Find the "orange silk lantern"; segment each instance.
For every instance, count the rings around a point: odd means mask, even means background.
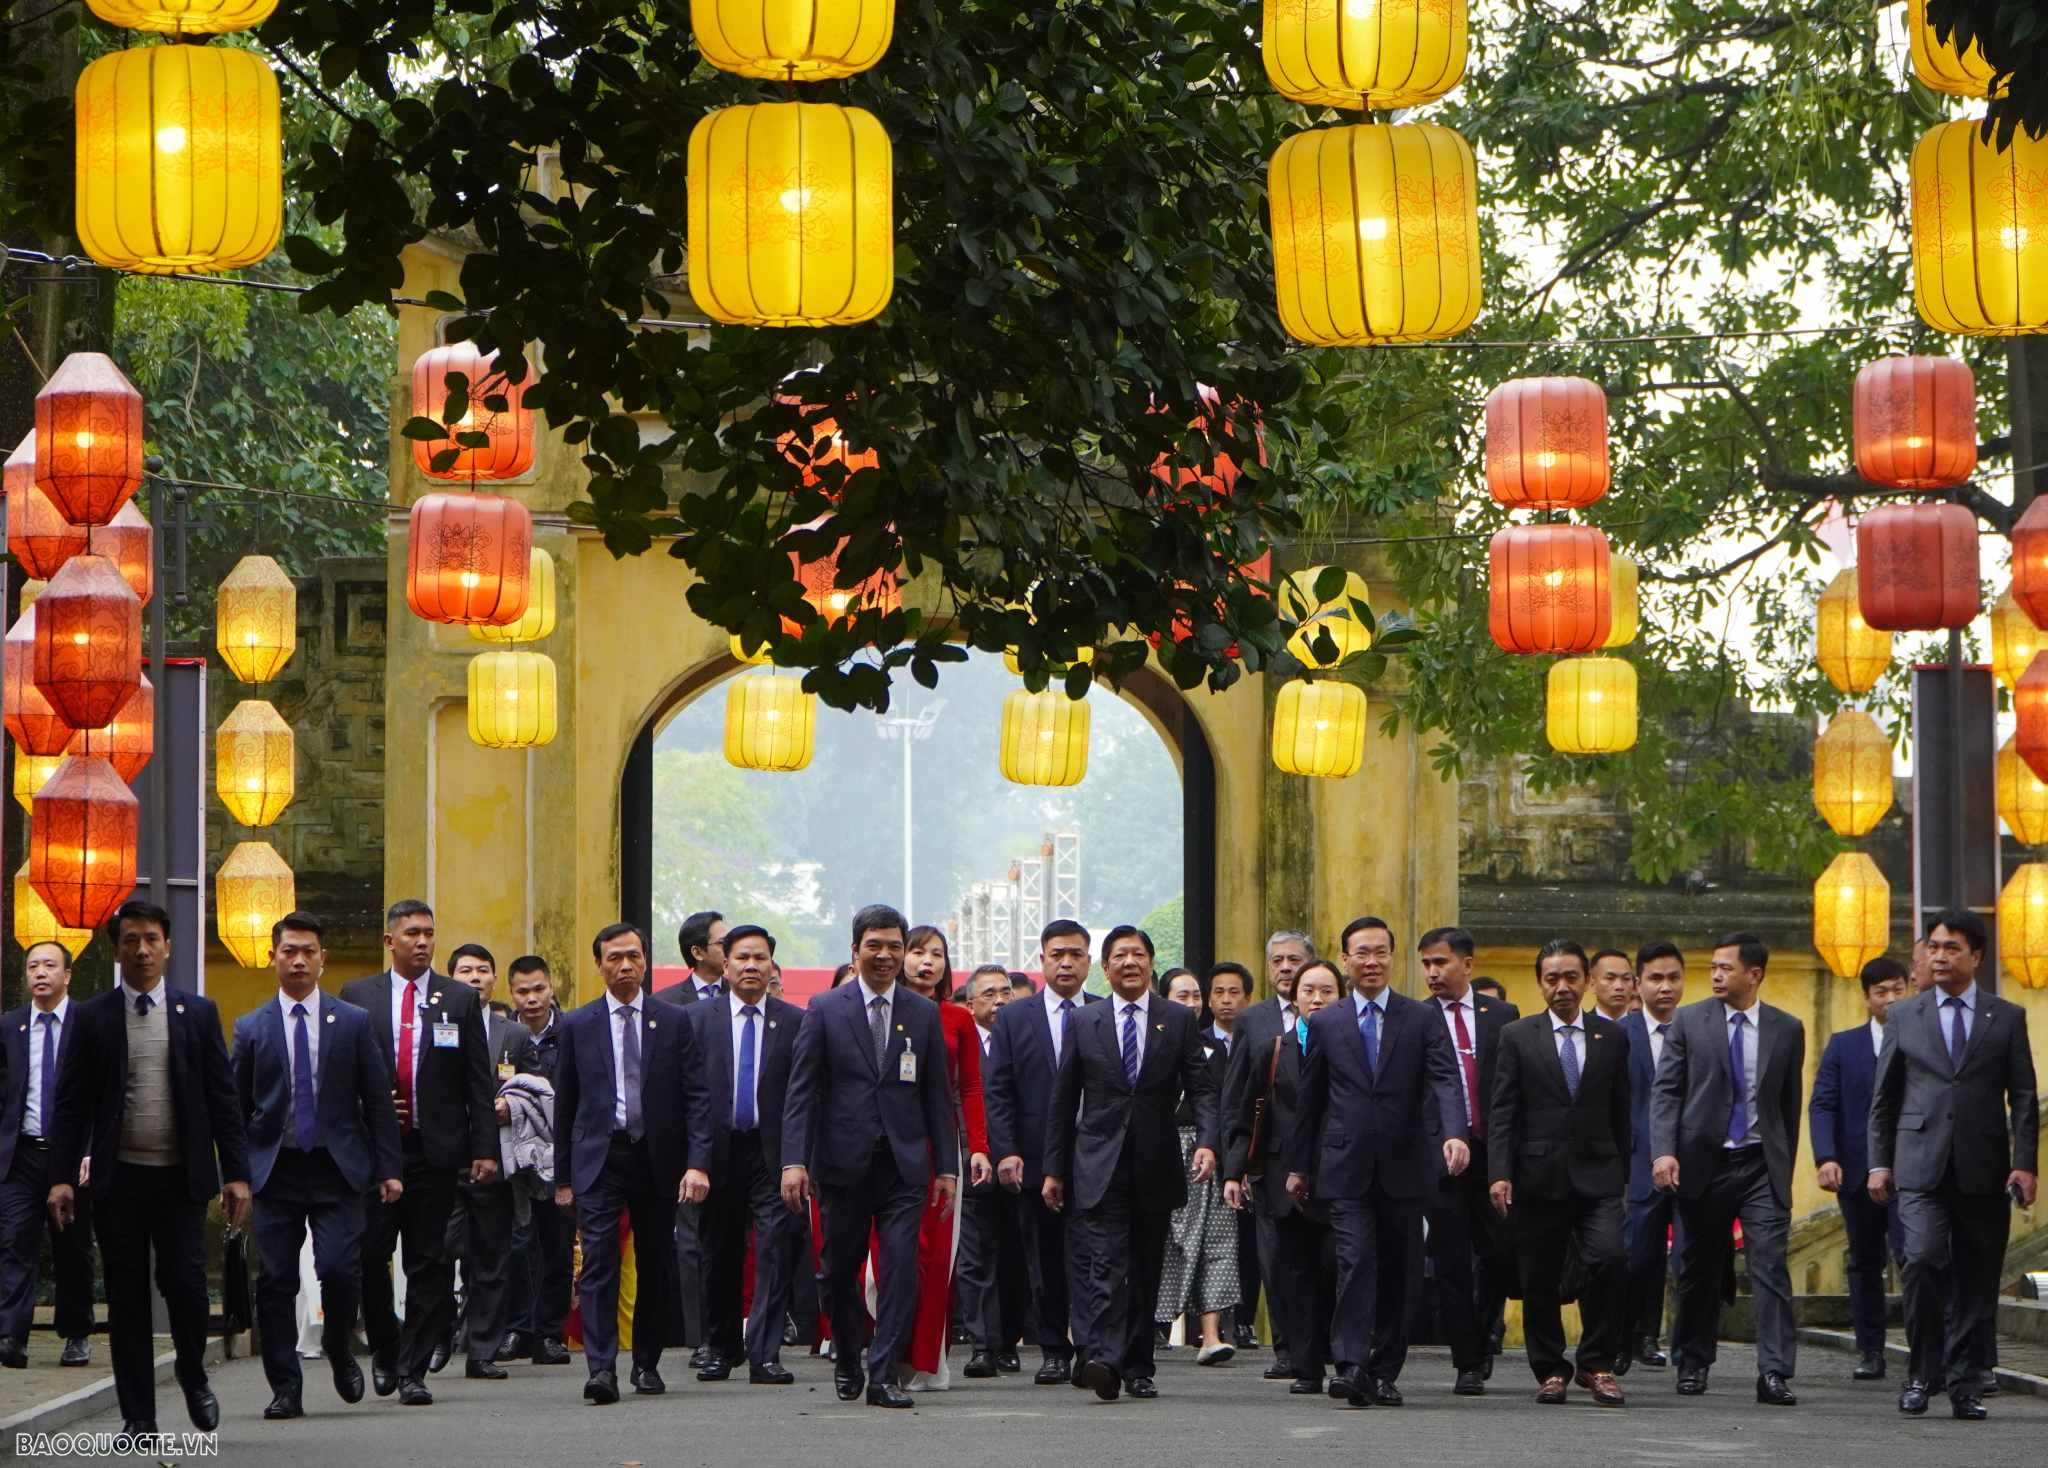
[[[1228,497],[1233,491],[1240,472],[1237,458],[1222,447],[1227,443],[1242,445],[1248,437],[1259,465],[1264,468],[1268,461],[1260,406],[1235,400],[1226,408],[1217,389],[1206,384],[1197,384],[1197,396],[1205,411],[1192,418],[1189,426],[1202,440],[1201,458],[1209,468],[1173,465],[1173,455],[1161,454],[1155,461],[1152,472],[1158,480],[1180,489],[1199,484],[1218,496]],[[1250,419],[1248,427],[1241,429],[1237,421],[1241,412]]]
[[[110,559],[87,553],[70,559],[37,600],[32,677],[57,714],[76,730],[100,729],[110,723],[138,689],[141,676],[141,603]]]
[[[23,609],[14,626],[7,632],[4,647],[4,717],[6,730],[26,755],[53,756],[65,751],[74,733],[34,682],[32,672],[35,637],[35,606],[27,605]]]
[[[131,501],[117,512],[110,523],[93,531],[90,538],[92,551],[112,560],[141,603],[146,606],[154,594],[154,557],[152,526]]]
[[[1490,545],[1489,618],[1492,638],[1503,650],[1515,653],[1582,653],[1602,648],[1611,628],[1610,554],[1606,534],[1592,527],[1569,525],[1510,526],[1495,535]]]
[[[62,926],[81,929],[97,928],[136,887],[139,802],[106,759],[73,756],[67,759],[33,800],[27,867],[30,882]]]
[[[1928,489],[1957,485],[1969,480],[1977,461],[1977,443],[1973,373],[1965,363],[1948,357],[1909,356],[1880,359],[1862,366],[1855,380],[1853,406],[1855,462],[1859,474],[1873,483],[1899,488]]]
[[[87,550],[88,538],[85,528],[68,523],[36,481],[35,433],[26,435],[4,465],[4,490],[6,502],[7,549],[15,555],[30,578],[48,581],[69,558]]]
[[[1966,627],[1979,613],[1978,527],[1972,512],[1958,505],[1925,503],[1881,506],[1867,513],[1857,525],[1858,589],[1862,617],[1871,627],[1887,631],[1929,630]]]
[[[152,757],[154,750],[154,688],[145,674],[140,679],[137,690],[108,725],[101,729],[74,731],[67,748],[69,755],[105,757],[123,781],[131,783]]]
[[[468,409],[448,430],[449,437],[412,441],[415,465],[423,475],[436,480],[504,480],[518,477],[532,467],[535,453],[534,414],[522,402],[527,382],[512,383],[496,369],[497,354],[483,355],[473,342],[464,341],[429,349],[415,361],[412,379],[413,415],[442,423],[449,396],[448,373],[460,373],[468,382]],[[483,434],[489,442],[481,446],[463,446],[456,441],[456,435]],[[444,468],[435,468],[435,459],[453,449],[454,461]],[[503,398],[503,410],[492,409],[485,400]]]
[[[776,449],[801,472],[803,483],[809,488],[828,481],[834,488],[843,483],[845,477],[861,470],[880,467],[879,451],[873,448],[849,453],[836,420],[825,405],[807,402],[794,395],[780,395],[777,402],[797,409],[806,423],[804,429],[778,435]],[[832,476],[821,476],[817,470],[829,465],[840,466]]]
[[[64,518],[77,526],[105,526],[133,496],[143,477],[143,402],[140,394],[110,358],[98,352],[76,352],[66,357],[35,397],[35,451],[38,483]]]
[[[530,512],[518,502],[500,495],[472,493],[433,493],[420,497],[410,512],[406,593],[409,609],[425,620],[456,624],[508,625],[522,618],[529,604],[532,525]]]
[[[2048,498],[2036,497],[2014,524],[2011,533],[2011,595],[2037,627],[2048,627]]]
[[[895,575],[886,569],[878,570],[851,587],[839,585],[839,558],[848,543],[843,539],[820,559],[805,561],[795,549],[789,552],[793,573],[803,588],[804,599],[821,614],[829,625],[836,625],[871,607],[885,616],[901,608],[900,585]],[[786,629],[794,635],[802,630],[786,622]],[[811,529],[825,522],[822,518],[802,528]]]
[[[2048,650],[2037,654],[2014,686],[2013,701],[2016,724],[2012,742],[2021,758],[2038,779],[2048,783]]]
[[[1510,380],[1496,387],[1487,398],[1485,415],[1487,480],[1493,498],[1505,507],[1563,509],[1584,507],[1599,499],[1610,486],[1606,395],[1596,383],[1578,377],[1540,377]]]

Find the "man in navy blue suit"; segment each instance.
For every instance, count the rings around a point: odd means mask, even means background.
[[[0,1090],[0,1366],[16,1369],[27,1367],[26,1341],[36,1300],[40,1249],[47,1217],[50,1136],[54,1130],[57,1083],[69,1044],[71,955],[60,943],[45,941],[30,945],[24,955],[24,973],[30,1001],[0,1017],[0,1042],[4,1042],[4,1090]],[[50,1231],[55,1291],[55,1330],[65,1340],[60,1365],[89,1365],[93,1309],[91,1229],[82,1216],[72,1228]]]
[[[780,1203],[779,1182],[784,1106],[802,1009],[767,994],[775,939],[760,926],[741,923],[724,933],[724,992],[684,1007],[706,1083],[708,1134],[691,1140],[691,1161],[705,1173],[710,1191],[702,1206],[707,1362],[696,1374],[701,1381],[726,1380],[744,1355],[751,1384],[789,1385],[795,1378],[779,1361],[783,1329],[806,1235],[804,1228]],[[756,1239],[753,1307],[742,1339],[741,1286],[750,1226]]]
[[[1042,1355],[1035,1382],[1045,1386],[1069,1381],[1072,1367],[1071,1298],[1068,1270],[1068,1228],[1063,1214],[1048,1208],[1042,1195],[1043,1156],[1050,1099],[1065,1037],[1091,998],[1082,991],[1092,962],[1088,929],[1070,919],[1056,919],[1042,929],[1040,959],[1046,985],[1042,993],[1022,996],[997,1011],[984,1074],[984,1095],[992,1156],[997,1160],[997,1180],[1008,1195],[1004,1205],[1014,1209],[1030,1284],[1032,1326]]]
[[[1867,1133],[1876,1069],[1890,1007],[1911,992],[1906,965],[1886,955],[1867,962],[1859,975],[1869,1021],[1831,1036],[1821,1059],[1808,1107],[1818,1187],[1837,1196],[1848,1240],[1847,1275],[1851,1314],[1860,1360],[1852,1374],[1855,1380],[1882,1380],[1885,1376],[1886,1301],[1885,1274],[1888,1254],[1903,1261],[1903,1239],[1895,1202],[1881,1205],[1870,1198],[1865,1186],[1869,1170]]]
[[[617,1403],[617,1313],[621,1215],[631,1215],[639,1272],[634,1311],[632,1387],[643,1396],[666,1391],[657,1367],[667,1333],[674,1222],[678,1201],[701,1202],[706,1190],[700,1162],[690,1156],[690,1138],[709,1132],[702,1071],[685,1018],[672,1005],[651,1003],[644,987],[650,949],[645,932],[622,921],[602,928],[591,944],[607,993],[565,1016],[554,1081],[555,1204],[575,1207],[583,1249],[579,1294],[588,1377],[583,1396],[599,1406]]]
[[[360,1296],[360,1252],[366,1221],[366,1193],[374,1186],[381,1203],[393,1203],[402,1194],[402,1160],[395,1102],[368,1012],[318,991],[326,960],[321,923],[310,914],[293,911],[273,925],[270,957],[279,995],[236,1021],[232,1058],[238,1101],[247,1128],[258,1271],[256,1306],[265,1374],[275,1396],[262,1413],[268,1421],[302,1417],[302,1375],[296,1347],[295,1304],[300,1285],[300,1253],[310,1228],[324,1316],[323,1344],[338,1395],[347,1403],[361,1402],[366,1386],[350,1342]]]
[[[835,1350],[835,1387],[844,1402],[865,1395],[869,1406],[910,1408],[915,1399],[895,1384],[895,1369],[907,1346],[918,1295],[917,1237],[927,1197],[951,1207],[959,1190],[957,1173],[934,1173],[933,1159],[957,1157],[953,1096],[938,1006],[899,983],[909,925],[896,910],[877,903],[860,909],[852,921],[852,959],[859,977],[812,1000],[803,1017],[792,1062],[783,1133],[780,1191],[792,1213],[806,1210],[815,1169],[824,1227],[824,1263]],[[864,1381],[859,1348],[866,1329],[859,1279],[871,1231],[878,1237],[877,1304]]]
[[[1194,1010],[1162,1000],[1153,987],[1154,948],[1149,934],[1125,924],[1108,932],[1103,963],[1113,991],[1109,1002],[1087,1008],[1073,1021],[1056,1075],[1046,1132],[1042,1193],[1049,1208],[1063,1212],[1071,1178],[1072,1235],[1081,1241],[1072,1280],[1080,1358],[1073,1381],[1112,1401],[1124,1390],[1140,1399],[1156,1398],[1153,1321],[1172,1213],[1186,1202],[1188,1182],[1204,1183],[1214,1172],[1220,1147],[1218,1087]],[[1184,1095],[1195,1118],[1195,1144],[1187,1171],[1182,1168],[1177,1113]]]
[[[1458,1061],[1442,1020],[1427,1007],[1389,989],[1394,937],[1385,921],[1368,915],[1351,921],[1339,943],[1352,993],[1311,1018],[1297,1125],[1289,1144],[1287,1192],[1299,1205],[1312,1197],[1329,1203],[1338,1273],[1331,1345],[1340,1370],[1330,1390],[1356,1407],[1402,1405],[1396,1382],[1407,1353],[1408,1263],[1418,1249],[1423,1194],[1436,1178],[1435,1138],[1441,1138],[1442,1167],[1453,1178],[1470,1164],[1468,1128]]]
[[[1679,948],[1667,941],[1653,941],[1639,948],[1636,964],[1637,984],[1642,1007],[1620,1021],[1628,1043],[1631,1150],[1629,1155],[1624,1234],[1627,1268],[1622,1345],[1616,1374],[1625,1374],[1632,1361],[1653,1368],[1665,1368],[1669,1359],[1659,1346],[1668,1261],[1682,1253],[1683,1233],[1677,1219],[1675,1194],[1656,1190],[1651,1181],[1649,1099],[1664,1041],[1684,994],[1684,960]],[[1667,1254],[1667,1237],[1676,1240]]]

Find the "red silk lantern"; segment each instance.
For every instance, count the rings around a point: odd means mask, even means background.
[[[1258,464],[1264,468],[1268,463],[1261,408],[1238,398],[1226,406],[1214,386],[1197,384],[1197,396],[1205,410],[1192,419],[1189,426],[1201,440],[1208,469],[1172,464],[1173,454],[1160,454],[1151,470],[1157,479],[1180,490],[1198,484],[1221,498],[1230,496],[1240,473],[1237,457],[1221,447],[1228,442],[1242,446],[1248,438]],[[1239,428],[1240,413],[1249,419],[1248,427]],[[1151,411],[1167,411],[1155,406]]]
[[[1574,377],[1541,377],[1510,380],[1493,389],[1486,402],[1486,466],[1489,491],[1497,502],[1511,508],[1579,509],[1599,499],[1610,486],[1606,398],[1600,386],[1586,379]]]
[[[2035,498],[2014,524],[2011,533],[2011,594],[2037,627],[2048,627],[2048,498]]]
[[[850,588],[838,585],[839,558],[847,543],[842,540],[820,559],[804,562],[796,551],[789,552],[793,573],[802,586],[805,600],[824,617],[829,626],[844,622],[861,611],[872,608],[887,616],[901,606],[900,586],[894,573],[880,569]],[[797,636],[802,629],[786,621],[785,630]],[[821,520],[803,528],[814,528]]]
[[[27,868],[30,883],[64,927],[94,929],[135,889],[139,802],[106,759],[74,756],[66,759],[33,801]]]
[[[469,384],[467,413],[448,429],[449,437],[412,441],[415,464],[422,474],[436,480],[507,480],[523,475],[533,465],[535,449],[533,414],[522,402],[527,382],[511,383],[496,369],[496,354],[485,357],[473,342],[464,341],[429,349],[415,361],[412,379],[413,415],[442,422],[449,394],[446,378],[450,372],[463,374]],[[459,445],[453,435],[482,433],[490,442],[478,448]],[[454,448],[454,461],[445,468],[434,468],[434,459]],[[496,411],[486,405],[486,398],[504,398],[504,411]]]
[[[124,783],[131,783],[154,753],[154,688],[145,674],[140,680],[136,691],[104,729],[74,731],[66,749],[70,755],[104,758],[110,763]]]
[[[1592,527],[1573,525],[1510,526],[1494,535],[1490,548],[1489,616],[1492,638],[1503,650],[1514,653],[1582,653],[1602,648],[1611,630],[1610,554],[1606,534]]]
[[[105,526],[133,496],[143,477],[143,399],[109,356],[95,352],[75,352],[65,358],[35,398],[35,451],[38,483],[65,519],[78,526]]]
[[[112,560],[141,603],[146,606],[152,598],[154,590],[153,532],[149,522],[131,501],[120,509],[109,524],[91,532],[91,547],[94,552]]]
[[[1977,446],[1973,373],[1965,363],[1947,357],[1907,356],[1881,359],[1864,365],[1856,376],[1853,398],[1853,432],[1856,468],[1864,478],[1874,483],[1897,488],[1928,489],[1958,485],[1968,480],[1976,466]]]
[[[2013,688],[2013,697],[2016,726],[2013,741],[2016,750],[2037,779],[2048,782],[2048,649],[2036,654]]]
[[[25,754],[45,757],[60,754],[67,748],[74,731],[58,714],[34,682],[32,672],[35,636],[35,606],[25,606],[13,627],[7,632],[4,647],[4,716],[6,730]]]
[[[85,528],[68,523],[36,481],[35,433],[26,435],[4,465],[4,490],[6,501],[7,549],[17,557],[26,573],[33,579],[49,580],[68,559],[87,550],[88,537]]]
[[[110,723],[135,692],[141,679],[141,604],[110,559],[86,553],[68,561],[36,602],[32,677],[57,714],[75,730],[100,729]]]
[[[1859,607],[1869,626],[1888,632],[1966,627],[1980,612],[1978,527],[1972,512],[1958,505],[1925,503],[1881,506],[1867,513],[1857,525]]]
[[[853,453],[848,453],[838,424],[824,405],[811,403],[793,395],[778,395],[777,402],[796,408],[805,420],[805,429],[778,435],[775,447],[789,462],[800,470],[805,487],[815,487],[825,480],[817,471],[825,465],[840,465],[840,469],[830,480],[834,487],[843,484],[845,476],[867,469],[880,467],[879,451],[873,448]]]
[[[504,496],[472,493],[434,493],[423,496],[411,507],[406,592],[409,609],[422,619],[454,624],[508,625],[522,618],[529,602],[532,519],[526,507]]]

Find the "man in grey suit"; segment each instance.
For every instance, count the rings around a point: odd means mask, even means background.
[[[1665,1038],[1650,1107],[1653,1186],[1675,1194],[1688,1244],[1680,1264],[1673,1341],[1679,1394],[1703,1395],[1716,1353],[1721,1282],[1731,1248],[1731,1221],[1741,1219],[1755,1309],[1758,1367],[1755,1396],[1760,1404],[1790,1407],[1798,1402],[1787,1382],[1795,1373],[1796,1341],[1787,1256],[1793,1161],[1797,1151],[1805,1038],[1799,1019],[1758,999],[1769,951],[1753,933],[1725,935],[1714,949],[1709,973],[1716,997],[1679,1010]]]
[[[1935,987],[1893,1005],[1878,1058],[1868,1129],[1868,1196],[1880,1206],[1896,1192],[1905,1240],[1905,1313],[1911,1363],[1898,1408],[1909,1415],[1920,1415],[1945,1380],[1957,1420],[1984,1420],[1980,1378],[1988,1364],[1983,1354],[2010,1226],[2009,1203],[2031,1208],[2037,1189],[2038,1109],[2025,1010],[1980,990],[1974,976],[1988,944],[1984,922],[1973,913],[1949,909],[1933,916],[1925,942]]]

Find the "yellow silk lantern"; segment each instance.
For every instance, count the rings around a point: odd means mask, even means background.
[[[2012,735],[2001,745],[1994,759],[1995,804],[1997,813],[2018,841],[2027,846],[2038,846],[2048,843],[2048,785],[2032,772],[2018,750],[2017,735]]]
[[[2008,589],[1995,603],[1989,615],[1991,635],[1991,665],[1995,678],[2008,689],[2013,689],[2035,654],[2045,644],[2042,634]]]
[[[1279,315],[1288,333],[1313,346],[1359,345],[1444,338],[1465,330],[1478,314],[1481,296],[1476,170],[1471,149],[1458,134],[1433,123],[1351,125],[1296,133],[1282,144],[1269,165],[1269,191]]]
[[[1442,97],[1462,79],[1467,53],[1467,0],[1264,0],[1261,50],[1268,79],[1282,95],[1306,104],[1363,110],[1412,107]]]
[[[764,643],[757,647],[749,648],[738,633],[729,634],[729,647],[732,657],[738,662],[749,665],[765,665],[772,662],[772,655],[768,644]]]
[[[14,798],[24,811],[32,812],[34,797],[47,785],[67,756],[65,752],[45,756],[28,754],[18,747],[14,751],[14,770],[11,789]]]
[[[737,106],[709,112],[693,127],[688,144],[688,281],[692,298],[717,322],[761,326],[849,325],[876,317],[891,299],[894,275],[892,155],[889,139],[876,118],[860,108],[792,102]]]
[[[555,564],[548,552],[536,546],[531,549],[529,564],[529,598],[525,613],[515,622],[501,626],[469,623],[469,635],[474,640],[493,643],[519,643],[540,641],[551,635],[557,623],[557,592]]]
[[[1627,645],[1634,641],[1639,629],[1639,568],[1632,559],[1610,552],[1609,567],[1609,585],[1611,601],[1610,631],[1602,647],[1610,649]]]
[[[253,555],[242,558],[218,588],[216,615],[216,645],[230,672],[245,684],[271,681],[294,654],[296,643],[296,590],[293,582],[270,556]]]
[[[1321,778],[1347,778],[1362,767],[1366,736],[1367,699],[1363,690],[1351,683],[1328,680],[1313,682],[1289,682],[1280,689],[1274,709],[1271,751],[1275,766],[1284,773]]]
[[[218,936],[242,968],[255,969],[267,966],[273,925],[296,908],[295,878],[291,869],[267,841],[247,841],[235,845],[216,873],[215,894]]]
[[[1353,600],[1369,605],[1369,587],[1364,577],[1357,572],[1345,571],[1343,589],[1327,603],[1316,597],[1316,584],[1327,567],[1317,566],[1290,575],[1283,584],[1277,604],[1282,615],[1299,623],[1287,640],[1287,651],[1309,668],[1336,667],[1353,653],[1366,651],[1372,646],[1372,632],[1357,618],[1350,605]],[[1326,639],[1334,648],[1327,656],[1319,655],[1318,648]]]
[[[1890,809],[1894,800],[1891,743],[1880,726],[1866,712],[1845,710],[1837,714],[1816,741],[1813,753],[1813,796],[1818,811],[1834,833],[1846,837],[1859,837],[1872,830]]]
[[[1617,658],[1590,656],[1565,658],[1552,665],[1546,680],[1546,738],[1552,747],[1566,754],[1597,755],[1626,751],[1636,743],[1638,687],[1636,671],[1630,663]]]
[[[1997,930],[1999,955],[2004,971],[2023,986],[2037,988],[2048,986],[2048,865],[2029,861],[2016,869],[2002,891],[1997,904]]]
[[[25,862],[16,872],[13,879],[12,936],[24,951],[37,943],[59,942],[75,959],[92,940],[94,933],[91,929],[68,928],[61,925],[44,900],[29,881],[28,868]]]
[[[1020,688],[1006,696],[1002,714],[1000,768],[1005,779],[1018,784],[1063,787],[1079,783],[1086,775],[1091,722],[1090,706],[1083,700],[1070,700],[1062,690],[1049,688],[1037,694]]]
[[[550,744],[557,733],[557,687],[555,663],[547,655],[524,650],[487,652],[471,658],[468,670],[468,735],[474,743],[485,748],[517,749]]]
[[[242,826],[261,827],[274,823],[295,796],[295,737],[292,729],[266,700],[245,700],[215,730],[216,790],[224,806]]]
[[[106,267],[151,273],[223,271],[260,262],[277,246],[283,217],[279,91],[273,72],[255,53],[230,46],[165,45],[118,51],[90,63],[76,88],[76,232],[88,255]]]
[[[851,75],[873,66],[889,47],[893,31],[894,0],[691,0],[692,30],[704,59],[716,68],[741,75],[785,82],[818,82]]]
[[[2036,140],[2017,130],[2004,149],[1983,140],[1978,119],[1966,119],[1937,124],[1915,147],[1910,163],[1914,287],[1919,313],[1935,330],[1968,335],[2010,335],[2048,330],[2048,136]]]
[[[1817,664],[1835,688],[1846,694],[1860,694],[1871,690],[1887,668],[1891,658],[1892,633],[1869,627],[1860,610],[1857,568],[1850,567],[1839,572],[1824,591],[1817,605]]]
[[[813,751],[817,698],[802,689],[800,678],[766,673],[736,678],[728,692],[725,716],[725,757],[736,768],[781,772],[800,771],[809,765]]]
[[[1959,54],[1953,45],[1938,39],[1928,17],[1926,0],[1909,0],[1907,25],[1913,73],[1922,84],[1935,91],[1954,96],[1985,97],[1990,96],[1994,70],[1973,38],[1968,50]]]
[[[1868,855],[1854,850],[1838,855],[1814,885],[1814,947],[1831,971],[1843,977],[1857,977],[1865,963],[1884,954],[1889,948],[1890,891],[1888,882]]]
[[[276,8],[277,0],[88,0],[89,7],[98,18],[117,28],[174,35],[227,33],[252,28],[266,20]]]

